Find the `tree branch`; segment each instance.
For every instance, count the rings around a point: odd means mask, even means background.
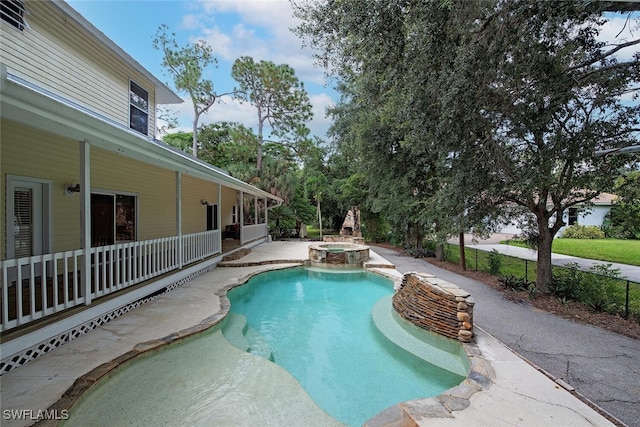
[[[567,73],[582,68],[592,65],[612,55],[620,50],[630,46],[640,44],[640,39],[638,39],[618,45],[614,48],[592,59],[583,62],[575,66],[567,68],[564,73]],[[635,60],[632,64],[637,62]]]

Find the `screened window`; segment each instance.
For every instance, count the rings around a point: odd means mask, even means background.
[[[24,5],[24,1],[16,0],[1,0],[0,5],[0,15],[2,20],[8,23],[21,31],[28,27],[25,18],[26,11]]]
[[[136,83],[132,81],[130,83],[130,128],[135,130],[145,135],[148,135],[148,115],[149,111],[148,104],[148,92]]]

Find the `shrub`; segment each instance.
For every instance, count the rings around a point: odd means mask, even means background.
[[[527,286],[527,290],[529,295],[529,299],[534,299],[541,293],[539,289],[537,287],[535,283],[531,283]]]
[[[550,288],[551,293],[556,296],[562,301],[574,300],[590,307],[595,311],[613,314],[622,314],[624,310],[624,288],[622,284],[620,272],[609,264],[601,264],[595,265],[588,271],[580,271],[577,264],[571,263],[562,268],[555,268],[553,274],[553,282]]]
[[[405,252],[411,256],[415,258],[435,257],[435,252],[428,248],[421,248],[421,249],[409,247],[405,247]]]
[[[583,273],[579,269],[579,265],[576,263],[568,263],[562,268],[553,268],[553,281],[549,288],[549,292],[562,300],[579,300],[582,284]]]
[[[518,278],[512,275],[506,275],[498,279],[502,284],[504,288],[516,291],[519,291],[527,289],[527,284],[525,278]]]
[[[567,227],[563,233],[562,237],[572,239],[605,239],[605,234],[599,227],[592,225],[588,226],[576,225],[572,225]]]
[[[502,264],[502,256],[497,250],[493,249],[488,255],[489,273],[493,275],[499,275]]]

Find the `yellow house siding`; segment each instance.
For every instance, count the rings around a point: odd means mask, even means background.
[[[0,146],[0,168],[2,172],[2,185],[4,197],[3,206],[6,201],[6,174],[50,180],[52,185],[52,248],[54,252],[76,249],[80,247],[80,212],[79,197],[64,197],[64,184],[79,179],[79,149],[78,142],[60,137],[31,128],[25,127],[14,122],[2,119],[2,132]],[[6,256],[5,231],[6,226],[4,208],[2,212],[2,257]]]
[[[77,193],[69,197],[64,195],[64,185],[80,179],[79,142],[27,127],[2,118],[1,125],[0,153],[1,187],[3,191],[3,207],[6,202],[7,174],[50,181],[52,189],[52,250],[56,252],[80,248],[80,198]],[[129,159],[99,148],[91,147],[91,175],[92,191],[114,194],[132,194],[137,196],[137,238],[143,240],[176,235],[175,172]],[[6,236],[5,209],[0,209],[1,231],[1,257],[6,257]],[[203,231],[203,223],[198,231]]]
[[[108,151],[92,147],[91,152],[91,172],[92,192],[102,192],[112,194],[129,194],[137,196],[137,240],[143,240],[176,235],[176,210],[175,205],[176,195],[175,172],[166,170],[130,159]]]
[[[108,50],[70,20],[65,18],[56,7],[45,1],[39,2],[27,2],[29,28],[21,32],[0,20],[0,60],[13,72],[28,80],[46,88],[57,94],[80,104],[125,126],[129,127],[129,79],[133,80],[149,92],[149,135],[155,135],[155,102],[154,85]]]
[[[182,230],[183,234],[187,234],[204,231],[206,230],[206,207],[202,204],[202,200],[207,201],[211,204],[217,204],[218,196],[218,184],[202,180],[183,173],[182,178]]]

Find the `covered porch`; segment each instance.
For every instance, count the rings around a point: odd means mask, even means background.
[[[0,324],[3,364],[22,364],[144,303],[159,294],[209,271],[229,252],[266,242],[268,235],[268,210],[283,200],[231,176],[227,172],[192,157],[151,137],[143,135],[5,71],[2,80],[2,146],[0,187],[4,206],[0,213]],[[225,231],[230,224],[238,231],[232,236],[226,235]]]

